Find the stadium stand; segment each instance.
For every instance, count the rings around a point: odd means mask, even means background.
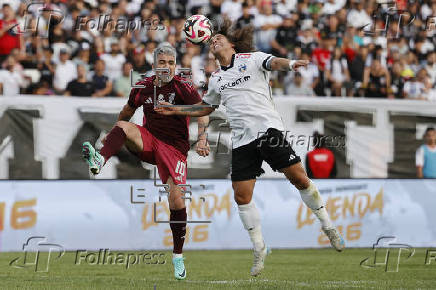
[[[207,15],[216,25],[225,15],[237,22],[239,26],[253,24],[256,30],[256,48],[280,56],[292,58],[310,58],[314,64],[303,74],[303,89],[313,89],[316,96],[346,96],[400,99],[405,98],[427,100],[436,99],[436,79],[435,28],[432,22],[436,13],[436,3],[430,0],[408,1],[397,0],[380,5],[378,1],[340,0],[225,1],[219,0],[204,1],[182,0],[112,1],[82,0],[76,1],[46,0],[44,5],[29,5],[17,0],[1,1],[0,27],[0,60],[3,74],[9,75],[13,72],[17,77],[8,77],[9,82],[2,85],[4,91],[16,91],[17,85],[21,94],[42,94],[63,93],[69,81],[75,78],[73,63],[86,66],[88,78],[92,83],[97,60],[105,61],[105,74],[111,81],[122,75],[122,66],[127,62],[132,63],[134,69],[140,73],[150,73],[152,60],[151,53],[156,44],[166,41],[177,47],[179,65],[193,67],[193,77],[198,87],[206,77],[201,69],[206,64],[208,56],[207,47],[197,47],[185,41],[182,31],[185,17],[195,13]],[[292,73],[275,73],[271,82],[274,94],[282,94],[288,91],[287,86],[294,82]],[[67,68],[71,73],[65,79],[56,77],[56,71],[59,66]],[[121,96],[120,91],[113,90],[105,96]],[[68,59],[61,61],[61,53],[67,51]],[[9,63],[14,63],[13,68],[8,69]],[[35,69],[41,72],[40,78]]]

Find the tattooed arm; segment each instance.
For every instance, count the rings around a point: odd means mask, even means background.
[[[204,157],[209,155],[210,149],[207,139],[207,134],[206,130],[208,126],[209,122],[209,116],[201,116],[203,117],[198,117],[198,135],[196,147],[196,151],[199,155]]]
[[[198,117],[206,116],[212,113],[215,109],[214,107],[210,106],[206,103],[202,102],[191,106],[185,107],[169,104],[171,103],[164,102],[160,102],[160,105],[170,106],[168,107],[157,107],[154,109],[157,113],[165,115],[180,115]],[[195,107],[201,105],[203,107]]]

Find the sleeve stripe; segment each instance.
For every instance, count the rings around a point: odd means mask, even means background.
[[[272,60],[273,56],[271,55],[269,56],[263,61],[262,66],[264,69],[269,71],[271,70],[270,67],[270,61]]]

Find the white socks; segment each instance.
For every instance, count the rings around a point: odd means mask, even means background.
[[[173,259],[176,258],[182,258],[183,256],[183,254],[177,254],[173,253]]]
[[[254,246],[255,251],[259,251],[264,248],[265,245],[264,242],[261,230],[260,216],[258,211],[252,199],[250,203],[242,205],[238,205],[239,213],[240,218],[245,228],[248,232],[251,240]]]
[[[330,219],[326,209],[323,204],[321,196],[315,185],[310,180],[310,184],[308,188],[300,191],[301,198],[304,202],[312,211],[318,218],[320,221],[323,229],[329,229],[334,227]]]

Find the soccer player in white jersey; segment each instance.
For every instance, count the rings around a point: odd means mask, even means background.
[[[252,199],[256,178],[265,172],[261,168],[263,161],[267,162],[273,170],[282,172],[291,183],[299,190],[302,199],[319,219],[323,230],[336,250],[341,251],[345,246],[344,241],[329,217],[318,190],[308,177],[299,159],[283,135],[284,127],[283,122],[274,105],[269,84],[270,71],[278,71],[294,70],[307,65],[309,61],[301,60],[290,60],[273,56],[262,52],[253,52],[253,29],[249,26],[238,30],[232,29],[232,23],[226,19],[221,26],[220,30],[215,33],[210,42],[210,49],[222,67],[212,75],[209,81],[207,93],[199,105],[212,105],[199,107],[195,109],[176,107],[158,107],[154,109],[158,112],[167,115],[173,114],[195,116],[205,116],[213,112],[216,107],[221,104],[225,106],[232,131],[232,171],[231,175],[234,198],[238,206],[240,217],[244,227],[248,232],[254,247],[254,260],[250,275],[256,276],[261,273],[268,251],[263,238],[259,213]],[[197,151],[200,155],[205,156],[209,154],[209,148],[205,138],[200,138]]]

